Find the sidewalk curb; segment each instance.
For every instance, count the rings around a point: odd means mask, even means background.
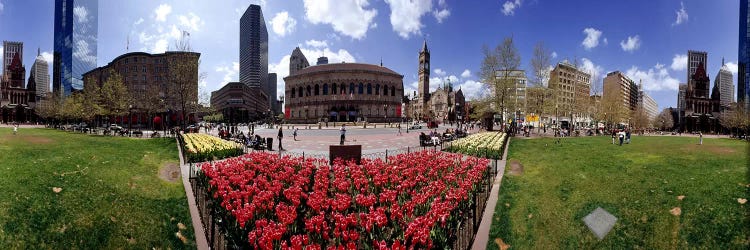
[[[210,249],[208,245],[203,226],[201,221],[199,212],[196,203],[193,191],[189,181],[190,165],[185,163],[182,152],[178,141],[177,144],[180,161],[181,176],[182,178],[183,184],[187,198],[192,222],[194,230],[195,240],[197,249],[202,250],[206,250]],[[177,138],[174,139],[177,141]]]
[[[472,250],[481,250],[486,249],[489,241],[489,235],[494,214],[495,209],[497,204],[499,191],[502,180],[507,159],[508,149],[513,138],[509,137],[503,155],[502,160],[498,160],[498,172],[493,183],[488,200],[483,213],[482,219],[472,245]]]

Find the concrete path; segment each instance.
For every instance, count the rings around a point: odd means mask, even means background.
[[[194,194],[192,188],[189,181],[190,171],[190,165],[186,164],[182,156],[182,151],[180,147],[178,141],[177,145],[179,153],[181,173],[183,184],[187,198],[194,231],[196,245],[198,250],[208,250],[209,248],[204,229],[201,220],[199,211],[197,207]]]
[[[507,159],[508,149],[511,142],[511,138],[509,138],[503,154],[502,160],[498,160],[498,172],[493,183],[490,193],[482,218],[479,228],[475,236],[472,247],[472,250],[479,250],[486,249],[489,241],[489,234],[495,209],[498,201],[499,191],[501,184]]]

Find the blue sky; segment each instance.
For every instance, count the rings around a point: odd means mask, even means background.
[[[189,31],[193,50],[202,53],[200,70],[207,76],[200,84],[201,90],[208,92],[218,89],[227,82],[238,80],[239,18],[250,3],[262,5],[269,33],[269,72],[279,73],[279,93],[283,93],[283,77],[288,74],[288,56],[297,45],[301,47],[312,64],[323,53],[333,62],[345,61],[379,64],[382,59],[384,65],[404,75],[404,85],[408,94],[416,88],[417,58],[423,39],[427,39],[431,52],[433,90],[441,80],[450,79],[455,87],[461,86],[471,99],[482,90],[477,75],[482,58],[481,47],[485,44],[493,48],[506,37],[513,36],[528,75],[532,75],[529,64],[534,45],[541,40],[554,53],[553,64],[561,60],[578,58],[583,68],[596,75],[595,84],[601,85],[601,78],[608,72],[620,69],[636,81],[642,80],[647,91],[662,108],[676,106],[677,84],[686,81],[685,58],[688,49],[708,51],[708,76],[715,79],[723,56],[736,77],[739,3],[732,0],[710,1],[598,1],[484,0],[468,1],[446,0],[260,0],[247,1],[227,0],[208,1],[188,0],[165,0],[103,1],[99,2],[98,66],[102,66],[125,52],[129,39],[129,51],[160,53],[173,47],[182,30]],[[0,40],[24,41],[25,55],[24,61],[29,71],[39,46],[50,62],[53,42],[53,0],[0,0]]]

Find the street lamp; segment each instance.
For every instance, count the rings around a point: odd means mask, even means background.
[[[128,119],[129,121],[129,125],[128,130],[129,136],[132,135],[132,113],[133,105],[131,105],[133,104],[129,105],[129,115]]]
[[[387,109],[388,105],[386,104],[384,104],[384,123],[388,122],[387,121]]]

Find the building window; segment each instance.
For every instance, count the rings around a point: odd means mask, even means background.
[[[323,86],[323,95],[328,95],[328,87],[329,87],[327,83],[326,82]]]
[[[292,98],[295,98],[296,90],[295,88],[292,88],[291,95]]]
[[[375,93],[375,95],[379,95],[380,93],[380,84],[376,84]]]
[[[372,84],[370,83],[368,83],[367,88],[367,94],[370,95],[372,94]]]
[[[345,84],[342,83],[340,86],[340,94],[345,94],[346,92]]]
[[[334,94],[338,94],[337,90],[337,86],[334,82],[332,85],[332,93]]]
[[[393,86],[391,86],[391,96],[395,96],[395,87]]]
[[[311,91],[312,89],[310,85],[308,85],[307,88],[306,96],[311,96],[312,91]]]
[[[136,62],[139,61],[137,59],[139,58],[135,57],[133,58],[135,63]]]
[[[299,87],[298,88],[299,97],[304,97],[303,93],[303,89],[301,86]]]
[[[354,92],[355,87],[354,83],[350,83],[349,88],[349,94],[353,94]]]
[[[319,95],[319,85],[317,84],[316,83],[314,91],[314,95],[317,96]]]
[[[364,93],[364,85],[363,83],[359,83],[358,90],[358,94],[360,94],[360,95]]]

